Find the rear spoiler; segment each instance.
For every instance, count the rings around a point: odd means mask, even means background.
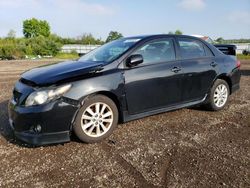
[[[236,45],[222,44],[217,44],[219,45],[214,45],[214,46],[225,54],[227,55],[231,55],[236,56],[236,49],[237,49]]]

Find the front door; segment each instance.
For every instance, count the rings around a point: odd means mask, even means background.
[[[129,68],[124,71],[125,83],[125,91],[127,102],[129,114],[135,114],[157,109],[173,105],[179,103],[181,99],[181,81],[180,77],[181,71],[180,63],[175,60],[176,58],[174,44],[174,40],[171,38],[164,38],[151,41],[143,45],[133,52],[132,54],[141,54],[144,60],[143,63],[135,67]]]

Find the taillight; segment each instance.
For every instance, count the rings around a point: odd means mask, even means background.
[[[236,66],[238,68],[240,68],[241,64],[242,63],[238,60],[237,59]]]

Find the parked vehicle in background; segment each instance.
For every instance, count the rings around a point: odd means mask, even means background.
[[[236,56],[236,49],[237,49],[236,45],[232,44],[218,44],[211,39],[210,37],[201,35],[191,35],[193,36],[201,39],[211,44],[212,44],[221,51],[225,54],[227,55],[231,55]]]
[[[97,142],[109,136],[116,127],[119,122],[124,122],[159,113],[200,104],[205,105],[208,109],[216,111],[224,108],[228,101],[229,95],[240,88],[240,62],[233,57],[224,54],[215,47],[205,41],[195,37],[180,35],[150,35],[124,38],[108,43],[83,56],[78,61],[70,61],[41,67],[30,70],[21,75],[21,79],[16,82],[13,92],[13,96],[9,105],[9,121],[17,138],[31,144],[38,145],[65,142],[70,141],[71,132],[74,131],[78,138],[84,142],[90,143]]]
[[[215,44],[213,45],[225,54],[227,55],[231,55],[236,56],[236,49],[237,49],[236,45],[230,44]]]
[[[250,45],[249,43],[247,49],[243,50],[243,52],[241,52],[245,55],[250,55]]]

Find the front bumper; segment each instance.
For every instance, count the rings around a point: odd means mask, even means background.
[[[37,146],[41,145],[59,143],[66,142],[70,141],[70,135],[72,122],[78,109],[78,107],[74,105],[67,103],[62,99],[43,105],[39,106],[26,107],[20,106],[15,104],[14,100],[11,100],[9,104],[9,115],[10,123],[16,137],[22,141],[32,145],[37,145]],[[40,126],[40,131],[36,131],[35,127]]]

